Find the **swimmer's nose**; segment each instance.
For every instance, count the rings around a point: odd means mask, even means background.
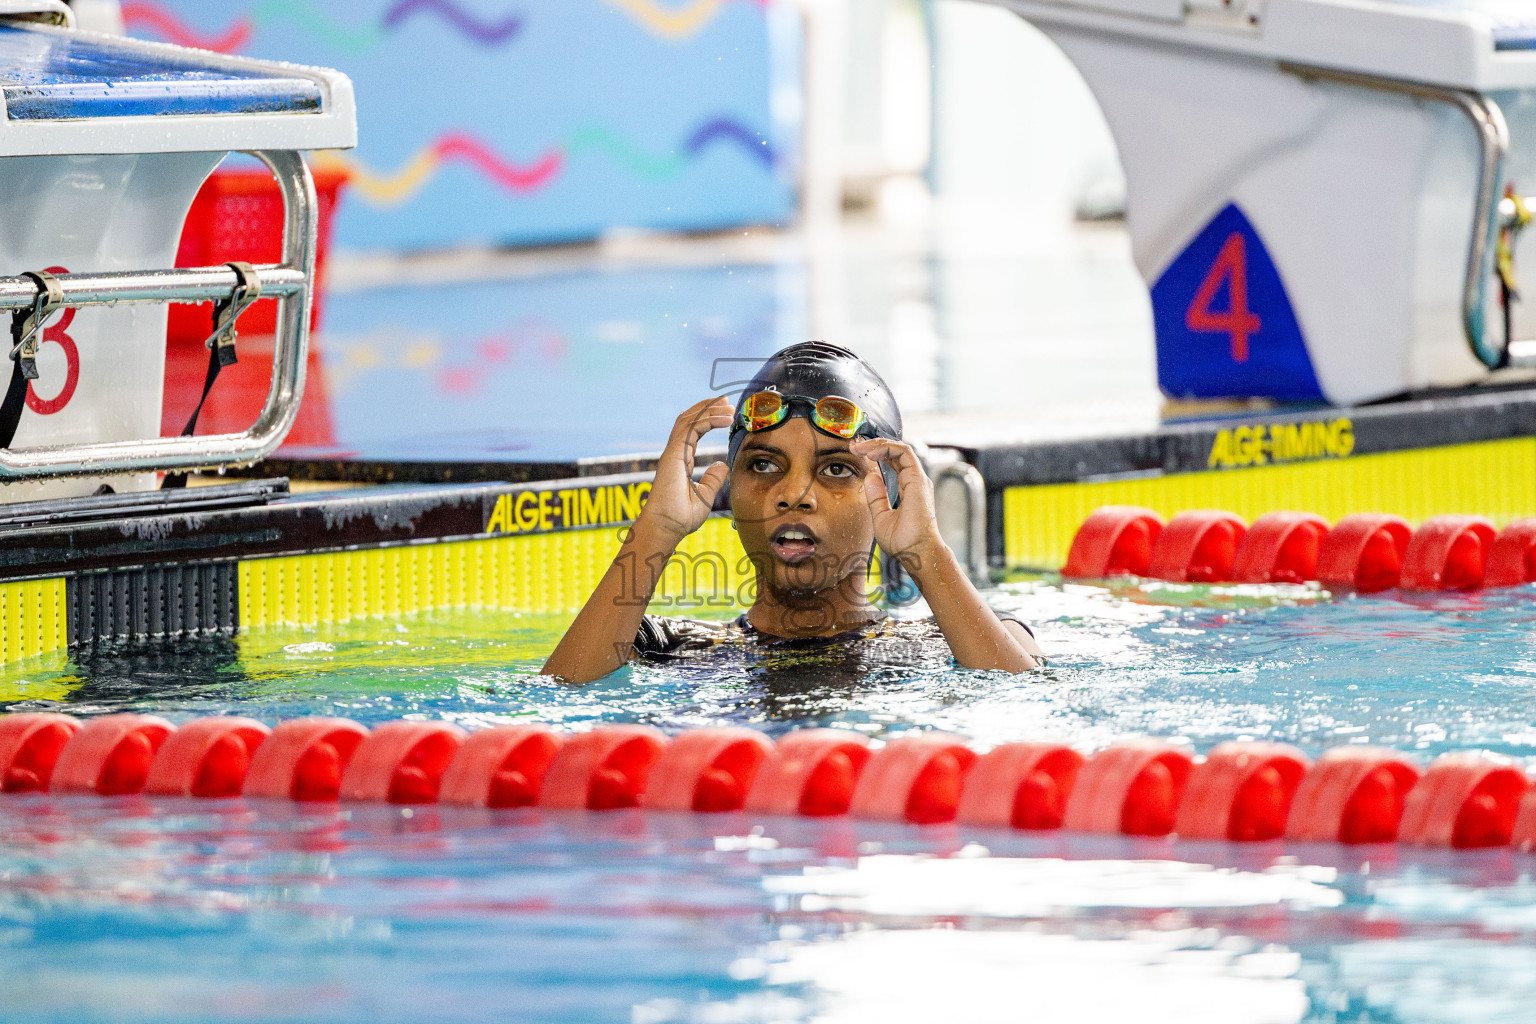
[[[803,511],[814,511],[816,506],[813,483],[808,475],[789,473],[784,478],[776,505],[778,512]]]
[[[814,500],[808,488],[794,500],[786,500],[782,499],[777,502],[777,507],[780,512],[797,511],[813,511],[815,506]]]

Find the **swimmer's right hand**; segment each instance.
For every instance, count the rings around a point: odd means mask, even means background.
[[[715,497],[728,476],[728,466],[722,462],[713,463],[698,482],[692,480],[697,442],[710,430],[729,427],[735,413],[728,398],[721,396],[696,403],[679,416],[659,461],[653,485],[635,527],[648,526],[661,532],[670,543],[677,543],[700,527],[711,513]]]

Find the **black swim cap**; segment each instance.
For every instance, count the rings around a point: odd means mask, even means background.
[[[741,421],[741,412],[747,396],[772,388],[787,398],[803,398],[815,401],[834,395],[851,400],[863,409],[869,428],[860,433],[896,440],[902,437],[901,416],[892,392],[875,370],[851,351],[822,341],[808,341],[787,347],[768,359],[745,388],[736,405],[736,417],[731,427],[728,445],[728,465],[733,467],[737,453],[747,433]],[[793,409],[791,415],[803,415],[803,411]]]

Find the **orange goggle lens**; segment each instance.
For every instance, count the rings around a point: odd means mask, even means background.
[[[788,405],[780,394],[770,391],[749,395],[743,405],[741,414],[744,421],[745,429],[750,432],[765,430],[782,422],[788,414]]]
[[[812,418],[814,424],[825,432],[844,439],[852,439],[864,421],[864,415],[861,408],[850,400],[836,396],[829,396],[817,401]]]
[[[810,418],[817,428],[833,436],[852,439],[866,420],[862,409],[851,400],[837,396],[828,396],[816,401]],[[741,416],[745,429],[750,432],[766,430],[783,422],[789,413],[789,401],[777,392],[765,391],[748,396],[742,406]]]

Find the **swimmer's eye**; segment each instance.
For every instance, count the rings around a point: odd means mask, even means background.
[[[857,474],[854,468],[845,463],[833,462],[823,467],[822,472],[831,477],[838,479],[848,479],[856,476]]]
[[[751,460],[748,467],[752,473],[773,473],[778,472],[779,468],[773,461],[765,458],[757,458]]]

